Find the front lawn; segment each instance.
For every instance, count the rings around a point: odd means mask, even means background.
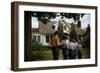
[[[42,50],[36,50],[38,51],[34,50],[33,49],[32,53],[34,61],[39,61],[48,60],[52,60],[52,52],[50,48]],[[83,49],[82,50],[82,58],[84,59],[89,58],[89,52],[88,54],[89,50],[85,48]],[[60,52],[59,59],[62,60],[63,60],[62,50],[60,48]]]

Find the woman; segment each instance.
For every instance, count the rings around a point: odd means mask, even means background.
[[[59,55],[60,51],[59,46],[63,44],[59,42],[61,41],[60,40],[58,36],[58,31],[56,31],[53,36],[50,43],[52,47],[53,60],[58,60],[59,59]]]

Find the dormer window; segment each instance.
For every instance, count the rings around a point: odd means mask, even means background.
[[[52,26],[52,29],[55,29],[55,26]]]

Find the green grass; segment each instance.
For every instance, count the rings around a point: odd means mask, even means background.
[[[50,50],[45,50],[41,51],[32,51],[32,54],[35,62],[37,59],[37,61],[40,60],[52,60],[52,51]],[[62,51],[60,49],[60,52],[59,59],[63,59]]]
[[[44,50],[46,51],[42,50],[44,51],[32,51],[32,53],[35,61],[36,60],[51,60],[52,58],[52,52],[49,50]]]
[[[52,60],[52,53],[51,49],[46,49],[48,50],[44,50],[38,51],[40,50],[36,51],[37,50],[33,51],[32,50],[32,54],[35,62],[36,61],[47,60]],[[88,55],[89,50],[85,48],[83,49],[82,50],[82,58],[85,58],[83,59],[88,58],[89,54]],[[60,48],[60,52],[59,59],[62,60],[63,59],[62,50]]]
[[[81,52],[82,52],[83,58],[89,58],[89,49],[85,48],[83,48]]]

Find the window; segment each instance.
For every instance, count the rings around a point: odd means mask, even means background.
[[[38,42],[40,42],[40,36],[38,36],[37,39]]]
[[[35,42],[40,42],[40,36],[33,35],[33,37],[32,37]]]
[[[32,37],[35,42],[36,40],[36,36],[34,34],[33,37]]]
[[[46,35],[46,42],[49,43],[49,35]]]

